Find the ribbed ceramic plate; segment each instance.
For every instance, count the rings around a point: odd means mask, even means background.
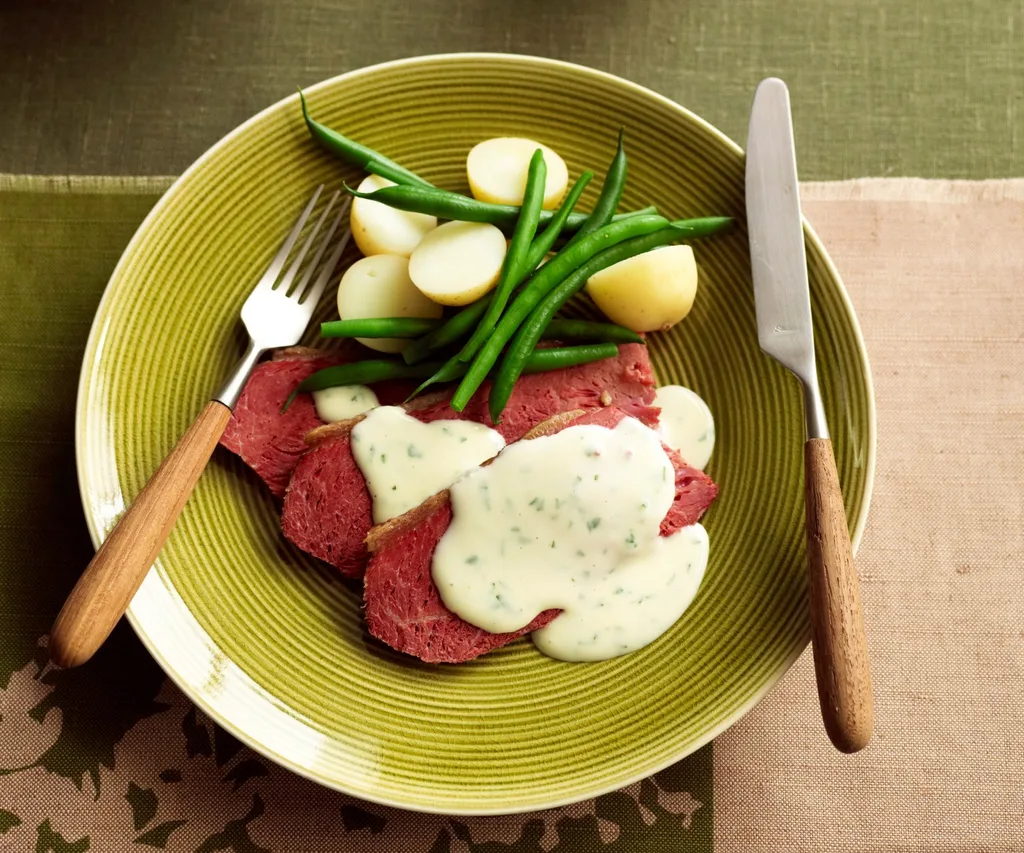
[[[640,652],[605,663],[572,665],[544,658],[525,640],[463,666],[425,666],[376,644],[363,629],[359,591],[281,539],[275,502],[238,460],[219,450],[128,615],[156,659],[195,702],[237,736],[286,767],[356,796],[412,809],[466,814],[523,811],[584,799],[650,774],[703,745],[750,709],[801,652],[808,640],[802,513],[802,416],[797,384],[758,350],[743,211],[743,163],[740,148],[683,107],[616,77],[553,61],[498,55],[453,55],[391,63],[343,75],[306,90],[314,115],[448,188],[464,188],[464,156],[475,142],[494,135],[528,135],[560,151],[574,175],[589,167],[600,175],[612,155],[618,127],[625,126],[630,166],[624,209],[654,203],[668,217],[731,214],[742,224],[732,235],[697,245],[702,281],[694,312],[670,333],[653,337],[649,348],[661,383],[685,383],[706,398],[717,419],[717,447],[709,469],[722,494],[706,517],[712,552],[706,578],[692,607],[667,635]],[[358,178],[308,140],[295,96],[268,108],[217,144],[168,191],[132,240],[109,284],[88,343],[78,400],[77,447],[83,503],[97,543],[240,355],[242,340],[237,318],[241,303],[315,185]],[[874,455],[874,411],[866,354],[847,295],[820,242],[808,231],[808,251],[820,370],[851,529],[859,539],[868,505]]]

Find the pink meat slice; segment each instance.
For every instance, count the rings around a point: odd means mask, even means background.
[[[524,375],[517,381],[511,398],[502,415],[502,423],[495,427],[508,442],[517,440],[535,425],[554,414],[575,409],[587,410],[614,407],[647,423],[656,424],[659,410],[653,407],[655,382],[647,348],[639,343],[619,346],[616,358],[544,373]],[[484,383],[460,416],[491,426],[487,405],[490,383]],[[448,406],[439,406],[429,419],[450,418],[456,414]]]
[[[331,437],[317,444],[297,461],[283,501],[282,530],[287,539],[304,551],[335,566],[344,576],[357,578],[363,575],[369,556],[364,540],[372,525],[372,501],[352,453],[348,434]],[[538,423],[558,413],[577,409],[594,410],[611,407],[656,427],[659,409],[653,407],[654,377],[645,346],[631,344],[620,347],[618,357],[549,373],[528,375],[518,381],[497,429],[509,444],[518,439]],[[486,404],[489,382],[461,413],[451,409],[446,398],[409,414],[424,422],[448,419],[472,420],[490,425]]]
[[[347,362],[352,358],[351,351],[330,352],[304,348],[291,348],[281,351],[269,360],[259,363],[252,373],[233,412],[220,444],[237,455],[256,472],[275,496],[282,499],[293,471],[300,458],[308,449],[303,439],[306,434],[321,424],[311,394],[299,394],[283,415],[280,410],[291,393],[299,383],[318,370]],[[407,383],[381,383],[373,388],[385,404],[394,404],[404,399],[413,388]]]
[[[545,611],[520,631],[492,635],[463,620],[445,607],[433,581],[431,569],[433,552],[452,520],[452,509],[443,492],[422,507],[391,523],[392,529],[377,542],[364,577],[365,616],[370,633],[390,647],[430,663],[462,663],[509,643],[547,624],[559,614],[557,610]],[[665,447],[676,472],[676,494],[673,504],[662,523],[660,533],[665,536],[698,521],[717,496],[717,486],[706,474],[687,465],[675,451]],[[617,409],[605,409],[592,412],[561,426],[591,424],[612,428],[627,414]]]
[[[516,632],[493,634],[471,625],[448,610],[441,600],[431,575],[432,554],[452,519],[451,505],[446,502],[390,541],[382,553],[371,558],[364,580],[365,615],[370,634],[390,647],[430,663],[458,663],[467,661],[512,642],[531,631],[539,629],[554,619],[561,611],[551,610],[541,613],[526,627]]]

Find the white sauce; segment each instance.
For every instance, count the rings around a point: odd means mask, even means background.
[[[569,608],[549,625],[531,634],[535,644],[545,655],[565,660],[588,661],[602,660],[625,654],[648,645],[672,626],[691,604],[702,581],[708,558],[709,540],[703,525],[695,524],[678,531],[669,537],[657,537],[646,553],[625,559],[616,570],[595,584],[591,596],[600,608],[600,620],[593,619],[593,608]]]
[[[665,444],[676,450],[688,464],[700,470],[705,468],[713,452],[715,440],[715,427],[712,413],[704,401],[694,392],[684,387],[670,385],[658,388],[655,395],[654,405],[661,408],[659,431]]]
[[[352,418],[378,406],[379,402],[375,394],[369,387],[360,385],[339,386],[312,392],[314,401],[319,418],[326,423],[331,423]]]
[[[480,424],[467,421],[443,420],[425,424],[410,416],[400,407],[387,406],[374,409],[352,430],[352,449],[355,460],[366,481],[373,503],[373,521],[378,524],[402,514],[453,483],[463,474],[498,454],[506,443],[499,433]]]
[[[551,436],[520,442],[505,449],[492,464],[469,472],[451,486],[453,520],[434,553],[432,573],[444,605],[471,624],[495,633],[521,629],[545,609],[560,608],[564,613],[533,636],[540,650],[551,657],[574,661],[607,659],[643,647],[665,632],[689,605],[702,578],[708,555],[707,535],[699,524],[682,530],[666,540],[659,537],[659,525],[673,502],[675,475],[658,433],[627,417],[612,430],[590,425],[571,427]]]

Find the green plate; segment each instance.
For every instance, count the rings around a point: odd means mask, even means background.
[[[757,349],[746,232],[742,229],[696,247],[703,278],[695,309],[673,332],[652,338],[651,353],[661,383],[683,383],[702,395],[716,415],[718,442],[709,470],[722,494],[705,519],[711,542],[711,562],[695,603],[671,631],[645,650],[606,663],[573,665],[546,659],[525,640],[463,666],[426,666],[381,647],[363,630],[359,590],[282,540],[274,501],[239,461],[219,450],[127,615],[141,638],[171,677],[201,708],[251,746],[300,774],[365,799],[416,810],[469,814],[526,811],[584,799],[640,779],[692,752],[740,718],[775,684],[808,643],[802,508],[802,415],[797,383]],[[99,309],[84,360],[77,411],[78,468],[86,516],[97,544],[242,352],[239,307],[315,185],[358,178],[308,140],[295,95],[260,113],[213,147],[173,185],[139,229],[116,269]],[[626,126],[630,169],[624,208],[654,203],[670,218],[743,213],[743,156],[737,145],[684,108],[632,83],[582,67],[529,57],[466,54],[423,58],[371,67],[326,81],[307,90],[314,115],[448,188],[464,188],[464,156],[475,142],[490,136],[517,135],[538,139],[563,154],[573,174],[607,165],[619,126]],[[873,397],[865,349],[847,294],[820,243],[808,228],[808,253],[820,370],[851,529],[859,540],[868,508],[875,444]],[[320,313],[334,311],[329,293]]]

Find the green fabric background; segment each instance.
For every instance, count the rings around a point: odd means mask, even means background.
[[[864,176],[1001,177],[1024,174],[1024,4],[1019,0],[752,0],[260,0],[5,0],[0,8],[0,172],[100,174],[177,174],[217,139],[250,115],[303,85],[367,64],[416,54],[476,50],[537,54],[582,63],[627,77],[676,99],[742,142],[753,86],[764,75],[780,74],[791,84],[802,178],[835,179]]]
[[[6,306],[0,313],[0,500],[0,690],[13,672],[31,660],[39,637],[47,632],[65,596],[93,552],[82,512],[75,469],[74,410],[82,353],[103,288],[133,232],[166,186],[166,181],[125,181],[122,190],[113,182],[92,183],[93,192],[45,192],[67,183],[58,179],[38,179],[31,184],[38,192],[14,192],[0,174],[0,285]]]

